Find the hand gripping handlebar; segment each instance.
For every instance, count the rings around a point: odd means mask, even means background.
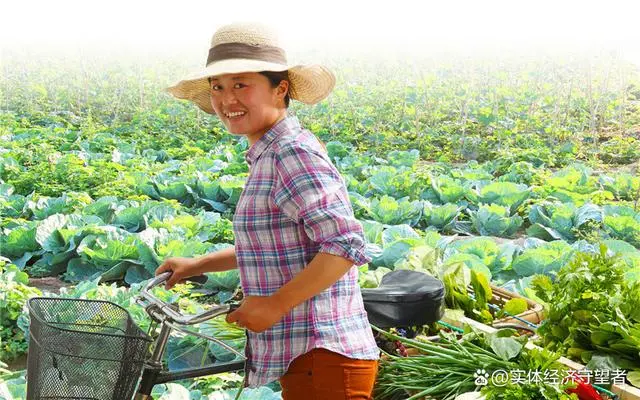
[[[182,325],[194,325],[208,320],[220,315],[232,312],[240,306],[236,303],[232,304],[216,305],[212,308],[200,314],[186,315],[177,310],[171,305],[157,298],[151,293],[151,289],[165,282],[171,276],[172,272],[165,272],[160,274],[147,283],[145,287],[141,291],[139,297],[145,301],[157,307],[159,311],[172,321]]]

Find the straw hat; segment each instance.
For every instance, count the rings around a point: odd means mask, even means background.
[[[180,81],[166,90],[177,98],[193,101],[199,108],[208,113],[215,114],[211,104],[208,77],[232,73],[271,71],[287,71],[290,82],[289,93],[290,98],[297,100],[306,104],[314,104],[328,96],[335,84],[335,77],[332,72],[322,65],[304,65],[288,66],[285,51],[280,47],[276,34],[268,28],[260,24],[235,23],[224,26],[217,30],[213,36],[205,68]]]

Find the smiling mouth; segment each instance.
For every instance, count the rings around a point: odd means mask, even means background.
[[[226,118],[231,119],[236,119],[241,117],[245,115],[247,113],[243,111],[238,111],[240,112],[225,112],[224,114]]]

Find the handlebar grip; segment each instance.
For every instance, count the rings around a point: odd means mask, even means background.
[[[168,271],[158,275],[149,282],[147,284],[143,289],[143,291],[147,291],[165,282],[169,279],[172,274],[172,271]]]
[[[149,290],[168,280],[172,276],[172,271],[167,271],[163,273],[156,276],[148,285],[145,289]],[[208,279],[205,275],[197,275],[189,277],[184,280],[202,284],[206,283]]]
[[[189,325],[196,324],[226,313],[230,312],[232,305],[227,304],[223,305],[216,305],[212,308],[199,314],[191,315],[185,315],[173,309],[171,305],[159,299],[149,292],[153,288],[167,281],[173,272],[168,271],[158,275],[149,282],[147,284],[140,292],[139,297],[152,304],[158,307],[160,311],[174,322],[184,325]]]

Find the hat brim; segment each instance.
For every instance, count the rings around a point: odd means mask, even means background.
[[[329,69],[320,65],[302,65],[290,66],[257,60],[235,59],[229,59],[216,62],[180,81],[166,89],[169,93],[177,98],[192,101],[201,109],[210,114],[215,114],[211,104],[208,78],[226,74],[267,71],[283,71],[287,70],[290,82],[289,94],[290,98],[309,105],[317,103],[328,96],[335,86],[335,76]]]

